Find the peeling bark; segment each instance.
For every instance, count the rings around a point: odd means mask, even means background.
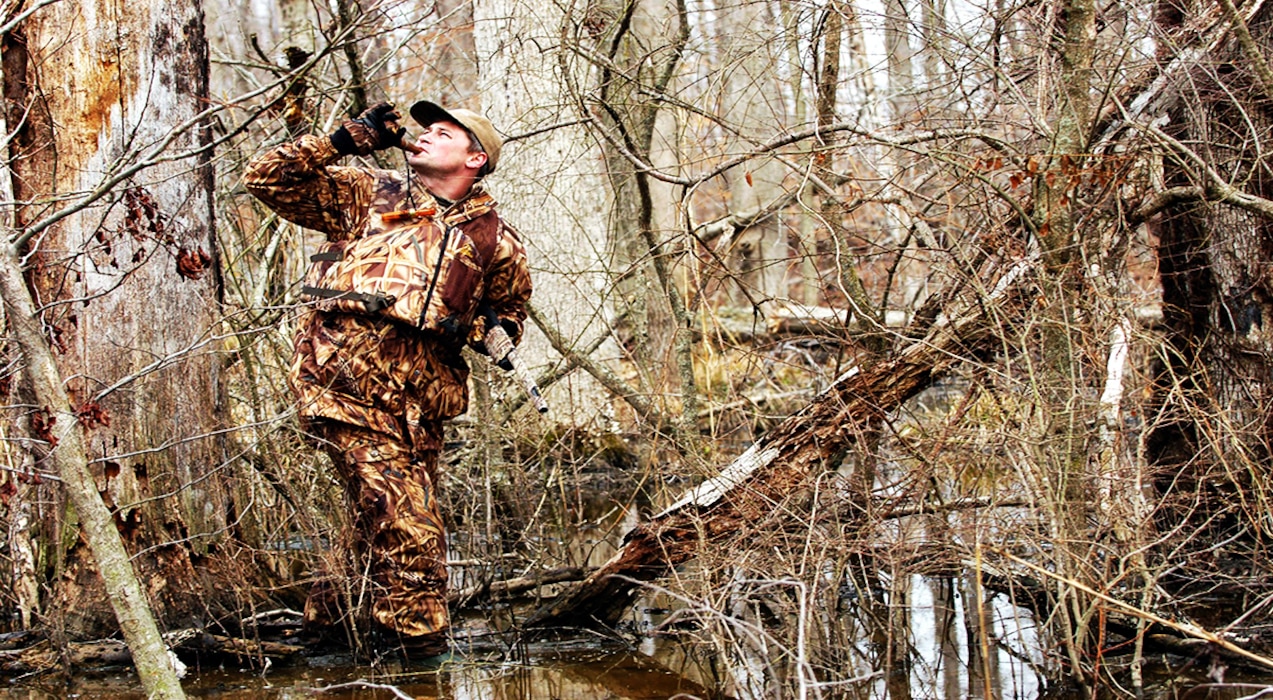
[[[178,620],[204,614],[207,604],[191,559],[208,553],[226,525],[227,488],[215,472],[226,456],[220,367],[214,338],[221,290],[213,223],[211,155],[166,161],[154,150],[164,144],[166,154],[194,151],[210,141],[209,125],[193,120],[207,104],[209,67],[201,0],[174,0],[164,3],[53,3],[23,21],[4,45],[6,117],[15,135],[10,169],[19,205],[9,241],[19,241],[22,268],[42,328],[52,343],[73,414],[85,425],[84,446],[95,490],[102,492],[122,535],[139,555],[136,560],[160,617]],[[90,557],[74,543],[78,508],[45,513],[51,558],[67,562],[54,585],[54,616],[71,637],[101,636],[114,626]],[[98,191],[119,172],[137,172],[108,192]]]

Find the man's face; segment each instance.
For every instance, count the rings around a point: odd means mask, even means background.
[[[486,154],[479,152],[470,152],[471,139],[466,130],[457,123],[441,120],[430,125],[421,132],[414,142],[420,151],[408,157],[407,162],[419,172],[436,175],[452,175],[462,173],[470,169],[477,170],[485,163]]]

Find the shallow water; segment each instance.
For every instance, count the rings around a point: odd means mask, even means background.
[[[434,671],[415,670],[395,664],[374,668],[363,665],[304,665],[255,673],[244,669],[208,669],[193,673],[182,683],[189,697],[223,700],[289,700],[314,697],[347,700],[379,700],[383,698],[435,698],[439,700],[587,700],[605,698],[640,700],[676,697],[710,697],[704,689],[633,652],[573,650],[564,655],[545,651],[519,661],[474,658]],[[31,679],[0,691],[0,698],[28,700],[80,699],[85,700],[143,700],[145,696],[134,674],[119,672],[88,675],[63,684]],[[333,661],[315,659],[319,664]]]
[[[355,700],[418,698],[441,700],[630,700],[718,698],[722,687],[732,688],[736,697],[748,697],[749,665],[736,659],[721,659],[686,640],[646,636],[634,647],[582,633],[572,639],[514,644],[497,632],[457,641],[465,660],[432,671],[391,662],[378,665],[358,664],[348,655],[313,657],[265,671],[232,667],[192,667],[183,685],[189,697],[223,700],[297,700],[304,697]],[[997,698],[1076,700],[1084,694],[1048,688],[1037,672],[1039,642],[1029,616],[997,596],[988,599],[982,611],[992,643],[983,659],[963,620],[965,597],[951,580],[914,577],[908,597],[910,652],[904,674],[888,674],[866,640],[853,644],[839,678],[810,683],[808,697],[890,700]],[[144,700],[139,680],[126,669],[87,672],[67,682],[49,676],[14,679],[0,690],[0,700],[49,700],[69,698],[88,700]],[[1273,677],[1230,679],[1227,684],[1215,684],[1205,677],[1205,668],[1194,669],[1194,679],[1174,677],[1159,670],[1144,696],[1153,699],[1235,700],[1239,698],[1273,698]],[[668,610],[654,607],[637,607],[647,627],[656,626]],[[749,697],[776,697],[769,687]],[[1107,689],[1097,697],[1127,697]]]
[[[521,643],[508,631],[508,620],[524,618],[501,603],[457,621],[455,645],[467,660],[431,673],[393,663],[372,666],[343,655],[310,658],[275,668],[192,667],[183,685],[189,698],[235,700],[430,698],[440,700],[563,700],[685,698],[716,698],[724,688],[736,697],[774,697],[773,666],[808,676],[799,688],[810,698],[849,698],[867,700],[1080,698],[1084,695],[1049,689],[1039,670],[1047,665],[1032,615],[999,595],[979,593],[972,576],[941,577],[902,575],[883,601],[872,593],[841,587],[842,610],[802,609],[804,624],[843,628],[842,669],[812,671],[807,665],[775,663],[777,645],[768,647],[769,656],[716,655],[721,631],[748,624],[731,618],[718,626],[716,638],[698,629],[666,625],[686,603],[657,595],[637,602],[625,627],[626,643],[581,632],[564,641]],[[621,535],[636,524],[636,509],[616,508],[608,497],[580,510],[586,519],[582,525],[564,518],[545,547],[554,552],[554,563],[595,567],[613,555]],[[0,700],[46,700],[77,697],[86,700],[141,700],[146,698],[135,675],[126,670],[114,669],[81,674],[69,681],[47,677],[12,678],[0,690]],[[1144,697],[1211,699],[1255,697],[1273,678],[1248,678],[1249,685],[1207,686],[1206,668],[1194,669],[1194,680],[1169,677],[1180,666],[1160,665],[1163,674]],[[464,530],[451,543],[466,561],[480,561],[484,553],[501,549]],[[876,619],[899,618],[902,626],[883,631],[904,652],[891,668],[883,662]],[[480,580],[465,564],[452,569],[453,584],[460,588]],[[878,607],[905,613],[882,616]],[[555,521],[541,514],[538,523]],[[1126,697],[1103,692],[1100,697]]]
[[[263,672],[231,667],[193,668],[183,684],[189,697],[228,700],[285,700],[316,697],[368,700],[386,698],[435,698],[439,700],[568,700],[721,697],[705,686],[748,686],[747,664],[722,662],[700,648],[671,638],[644,636],[635,649],[583,633],[573,639],[502,646],[509,641],[488,629],[488,635],[475,635],[477,642],[456,640],[466,660],[431,673],[392,662],[376,666],[357,664],[347,655],[314,657]],[[937,582],[916,577],[910,602],[910,623],[914,635],[909,682],[890,682],[871,665],[873,659],[864,641],[840,679],[861,679],[850,684],[813,693],[809,697],[916,698],[948,698],[983,697],[988,682],[981,670],[989,668],[991,693],[996,698],[1037,698],[1042,685],[1029,667],[1009,651],[994,654],[990,663],[970,663],[965,630],[942,623],[938,618],[949,605],[954,619],[961,619],[960,601],[941,601]],[[87,700],[142,700],[145,696],[134,674],[119,670],[85,674],[65,684],[49,678],[24,678],[0,691],[0,699],[47,700],[78,697]],[[1013,635],[1024,648],[1032,643],[1029,632],[1021,630],[1019,611],[999,601],[988,609],[997,633],[1005,641]],[[642,628],[654,628],[667,616],[668,609],[646,602],[636,607]]]

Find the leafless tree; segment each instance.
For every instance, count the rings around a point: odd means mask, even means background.
[[[529,533],[549,527],[533,494],[608,458],[631,466],[657,516],[640,525],[612,564],[537,618],[614,621],[653,578],[694,557],[699,567],[662,582],[713,645],[751,663],[728,681],[753,693],[832,693],[874,662],[902,669],[910,574],[950,577],[939,590],[975,593],[962,610],[980,640],[978,682],[990,682],[992,623],[980,617],[988,591],[1007,590],[1046,622],[1042,649],[1021,652],[1049,673],[1101,683],[1112,665],[1101,654],[1115,636],[1141,653],[1158,609],[1188,602],[1199,587],[1265,596],[1272,581],[1257,563],[1269,536],[1268,498],[1266,220],[1272,212],[1262,159],[1272,87],[1264,2],[1148,8],[1074,0],[987,3],[807,1],[715,2],[439,3],[343,0],[327,5],[285,2],[269,18],[242,11],[211,18],[212,67],[200,64],[201,23],[135,28],[169,59],[139,58],[137,42],[65,30],[89,19],[68,3],[34,3],[5,22],[12,226],[25,274],[87,440],[88,457],[142,569],[175,584],[156,598],[162,617],[185,614],[211,598],[190,566],[229,552],[250,553],[255,575],[293,581],[319,554],[277,554],[279,540],[312,541],[337,530],[339,496],[298,443],[281,383],[297,283],[315,238],[258,210],[237,187],[237,168],[259,146],[331,126],[378,94],[403,104],[427,96],[488,112],[509,142],[490,187],[531,248],[537,287],[526,353],[555,407],[544,420],[522,408],[517,388],[491,372],[457,440],[482,447],[456,453],[448,495],[465,519],[486,518],[486,543],[467,554],[551,558]],[[43,518],[35,542],[74,573],[49,482],[18,490]],[[10,383],[7,412],[37,419],[24,431],[5,430],[11,447],[38,443],[43,407]],[[57,72],[62,51],[99,57],[92,80]],[[22,581],[41,578],[19,545],[9,552]],[[60,594],[87,593],[86,578],[58,577]],[[100,609],[92,620],[58,619],[67,632],[106,618]],[[879,658],[851,643],[874,631]],[[683,479],[709,484],[680,499]],[[32,515],[12,504],[10,524]]]

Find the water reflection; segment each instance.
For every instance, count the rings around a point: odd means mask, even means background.
[[[293,700],[316,698],[339,700],[376,700],[406,697],[442,700],[593,700],[604,697],[619,700],[646,700],[680,697],[713,698],[707,690],[638,653],[605,651],[582,653],[577,650],[565,655],[548,653],[516,662],[476,660],[450,666],[433,673],[392,666],[373,670],[364,666],[338,666],[279,669],[262,675],[240,670],[218,669],[201,672],[183,683],[189,697],[222,700]],[[35,681],[28,685],[0,690],[0,698],[19,700],[59,700],[72,697],[82,700],[142,700],[146,697],[131,674],[98,674],[77,679],[66,685]]]
[[[498,632],[481,639],[482,648],[469,653],[467,662],[430,674],[391,664],[375,668],[352,664],[348,658],[330,657],[264,672],[231,668],[198,668],[184,684],[189,697],[222,700],[293,700],[315,698],[378,700],[406,697],[445,700],[562,700],[688,698],[784,698],[766,675],[784,667],[784,659],[739,657],[699,628],[677,634],[659,626],[677,615],[666,598],[643,600],[636,609],[648,633],[635,649],[609,647],[593,637],[499,647]],[[854,700],[1085,697],[1048,688],[1037,672],[1042,666],[1039,632],[1032,618],[1003,595],[980,593],[975,574],[949,577],[905,576],[886,590],[871,593],[880,609],[868,616],[859,604],[814,613],[854,631],[845,637],[834,668],[820,665],[807,687],[809,698],[850,698]],[[19,679],[0,689],[0,700],[144,700],[138,681],[129,673],[94,673],[61,684],[49,678]],[[1253,685],[1206,686],[1204,680],[1161,682],[1145,697],[1238,698],[1268,689],[1266,678]],[[870,628],[884,624],[884,635]]]
[[[952,700],[959,698],[1036,698],[1041,690],[1041,681],[1035,670],[1040,664],[1035,626],[1031,616],[999,595],[981,596],[974,575],[961,577],[913,578],[911,588],[913,662],[910,683],[917,697],[934,697]]]
[[[184,683],[189,697],[221,700],[435,698],[439,700],[564,700],[733,697],[741,699],[782,697],[783,689],[797,688],[811,698],[848,698],[868,700],[1035,698],[1043,693],[1041,640],[1033,618],[1003,595],[981,591],[975,573],[944,566],[941,575],[918,575],[888,558],[860,557],[847,562],[828,559],[817,577],[751,580],[731,561],[720,569],[711,602],[692,602],[689,596],[652,595],[636,603],[624,633],[633,648],[609,648],[580,632],[567,642],[523,644],[507,641],[516,620],[525,619],[527,601],[494,601],[474,612],[459,633],[464,640],[483,640],[479,649],[468,647],[470,662],[434,674],[400,668],[359,666],[335,657],[265,671],[230,668],[199,669]],[[596,566],[614,553],[621,535],[636,524],[637,509],[612,507],[600,514],[584,508],[585,522],[537,517],[523,536],[553,539],[535,544],[547,553],[541,566]],[[27,678],[0,689],[0,699],[140,700],[145,697],[132,674],[97,673],[61,685],[49,679]],[[459,588],[524,573],[525,561],[503,558],[506,542],[461,531],[452,549],[467,562],[453,567],[453,580]],[[808,655],[799,644],[767,643],[790,637],[810,640]],[[677,573],[689,581],[700,573],[691,562]],[[347,685],[359,681],[383,687]]]

